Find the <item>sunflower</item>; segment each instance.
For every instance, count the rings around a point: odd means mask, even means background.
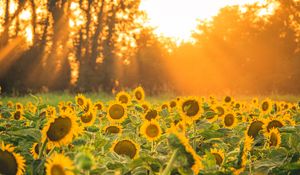
[[[238,120],[235,115],[236,114],[232,113],[228,112],[230,113],[226,113],[223,118],[223,123],[224,127],[229,128],[234,128],[237,124],[237,120]]]
[[[116,97],[116,101],[123,103],[121,104],[129,105],[131,102],[131,97],[127,92],[123,91],[122,91],[118,93],[117,93]]]
[[[281,142],[281,137],[280,133],[277,128],[272,128],[269,133],[266,133],[266,136],[268,140],[268,144],[270,144],[267,146],[271,147],[273,146],[275,147],[279,147]]]
[[[21,110],[17,109],[16,111],[11,113],[11,116],[13,116],[14,120],[21,120],[25,117],[23,116],[24,114],[23,110]]]
[[[104,129],[105,134],[106,133],[113,134],[121,134],[122,132],[122,126],[121,125],[117,125],[113,124],[108,126],[107,125]]]
[[[230,96],[225,96],[223,100],[225,104],[230,104],[233,100],[234,99]]]
[[[77,136],[80,130],[80,129],[77,122],[76,121],[76,117],[74,113],[68,112],[62,112],[61,114],[48,119],[48,121],[44,127],[42,131],[42,141],[45,142],[47,138],[48,140],[49,147],[57,146],[66,145],[72,142],[73,137]]]
[[[273,105],[271,100],[270,99],[266,99],[262,101],[260,105],[260,111],[264,114],[269,114],[272,110],[272,105]]]
[[[217,109],[218,117],[223,117],[223,116],[225,113],[225,108],[223,106],[219,105],[215,107],[216,111]]]
[[[37,107],[33,104],[30,102],[28,102],[26,106],[26,107],[31,114],[35,114],[37,111]]]
[[[46,111],[45,109],[46,115],[46,117],[49,117],[56,116],[56,108],[52,106],[47,106]]]
[[[267,132],[271,132],[269,131],[273,128],[280,128],[284,126],[285,126],[285,124],[284,120],[278,117],[268,117],[270,118],[266,119],[264,123],[266,124],[263,127],[266,133]]]
[[[139,102],[143,101],[145,97],[145,93],[143,88],[140,86],[136,88],[135,88],[133,92],[133,96],[135,100]]]
[[[206,118],[208,122],[212,123],[218,119],[218,110],[214,107],[213,106],[209,108],[207,112],[206,110]]]
[[[74,174],[73,170],[75,169],[73,163],[71,159],[67,157],[62,154],[59,154],[55,153],[49,158],[47,160],[45,164],[46,171],[46,175],[74,175]]]
[[[249,137],[253,137],[255,139],[256,137],[263,128],[264,123],[263,120],[257,119],[255,119],[251,121],[247,128],[246,132]]]
[[[124,121],[127,117],[127,109],[125,105],[119,102],[113,101],[115,102],[110,102],[110,103],[107,109],[107,116],[110,121],[114,122],[118,122],[120,123]]]
[[[14,148],[15,149],[12,145],[5,145],[2,141],[0,149],[0,174],[9,175],[20,175],[24,174],[25,168],[25,159],[19,154],[14,152]]]
[[[115,141],[112,146],[111,149],[111,151],[117,153],[119,155],[125,155],[133,159],[137,158],[138,154],[139,154],[140,146],[136,143],[133,141],[129,139],[125,139],[123,140]]]
[[[8,101],[7,104],[8,109],[9,108],[13,108],[14,107],[14,103],[12,101]]]
[[[82,94],[78,94],[75,98],[75,102],[78,106],[83,107],[85,105],[86,101],[85,95],[84,97]]]
[[[160,137],[162,133],[162,131],[159,124],[156,120],[152,120],[150,121],[146,120],[143,124],[140,129],[141,134],[149,141],[154,141],[160,138]]]
[[[88,127],[86,126],[90,126],[94,124],[96,118],[96,114],[95,111],[91,110],[93,111],[91,111],[84,113],[80,116],[80,120],[83,126]]]
[[[155,119],[159,118],[159,114],[157,110],[155,109],[148,109],[144,115],[143,118],[146,120],[151,121],[152,119],[156,120]]]
[[[17,110],[23,110],[24,108],[22,104],[18,102],[18,103],[15,104]]]
[[[294,126],[296,125],[296,123],[292,116],[289,114],[285,114],[282,118],[283,120],[287,125]]]
[[[169,108],[169,106],[167,102],[163,103],[161,106],[161,110],[165,110],[163,109],[168,110]]]
[[[222,150],[217,149],[213,148],[215,149],[210,149],[210,152],[214,157],[217,165],[220,166],[222,165],[224,161],[224,156],[225,158],[224,153],[224,151]]]
[[[39,151],[39,144],[38,143],[34,143],[30,150],[31,155],[32,155],[35,160],[38,159]]]
[[[150,109],[151,105],[149,102],[145,101],[143,101],[142,103],[141,101],[141,106],[144,110],[144,112],[148,111]]]
[[[171,109],[176,108],[177,104],[177,101],[176,100],[172,100],[169,102],[169,106]]]
[[[85,113],[91,112],[93,109],[93,104],[91,100],[92,99],[86,99],[85,104],[81,107],[82,109]]]
[[[179,107],[178,105],[179,111],[179,112],[183,118],[184,119],[189,123],[193,123],[191,122],[194,121],[200,118],[202,110],[201,107],[199,100],[195,97],[188,97],[190,98],[185,98],[181,100]]]
[[[99,111],[103,111],[104,109],[104,105],[101,101],[97,101],[94,105],[94,110]]]

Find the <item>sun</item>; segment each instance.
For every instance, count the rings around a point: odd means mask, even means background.
[[[208,20],[212,17],[216,15],[221,8],[230,5],[242,5],[254,3],[258,2],[262,3],[266,0],[216,0],[212,1],[200,0],[142,0],[140,7],[140,9],[146,12],[149,19],[148,23],[146,25],[155,27],[155,33],[158,35],[173,38],[174,40],[187,41],[192,41],[191,36],[192,31],[195,30],[198,24],[198,20]]]

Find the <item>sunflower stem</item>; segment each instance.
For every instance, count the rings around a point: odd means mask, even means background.
[[[196,133],[196,123],[197,122],[193,121],[193,149],[196,150],[196,141],[195,137]]]
[[[177,148],[173,153],[167,165],[167,166],[162,173],[162,175],[169,175],[172,167],[172,165],[175,160],[178,150]]]
[[[47,138],[43,143],[42,146],[39,151],[38,159],[41,159],[44,151],[46,147],[48,140]]]

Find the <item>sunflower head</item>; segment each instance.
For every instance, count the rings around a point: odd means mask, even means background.
[[[48,140],[49,147],[65,145],[69,144],[72,141],[73,137],[77,136],[80,130],[79,129],[78,123],[76,122],[76,118],[75,114],[66,112],[65,113],[61,113],[61,114],[48,119],[48,121],[44,127],[42,131],[42,139],[43,143],[47,138]]]
[[[127,156],[132,159],[138,158],[137,157],[139,153],[140,148],[138,144],[133,141],[129,139],[122,139],[124,140],[119,140],[114,142],[111,148],[111,151],[117,153],[119,155],[123,155]]]
[[[136,88],[135,88],[133,92],[133,96],[135,100],[139,102],[144,100],[145,96],[145,94],[144,89],[140,86]]]
[[[201,115],[202,109],[202,107],[199,100],[197,98],[193,97],[188,97],[190,98],[185,98],[181,100],[181,102],[179,106],[179,111],[182,117],[189,122],[199,119]]]
[[[121,134],[122,132],[122,126],[120,125],[113,124],[108,126],[107,125],[104,129],[104,132],[110,134]]]
[[[154,141],[160,138],[162,131],[159,124],[156,120],[150,120],[152,121],[145,120],[145,121],[141,127],[140,131],[143,136],[149,141]]]
[[[21,120],[25,117],[23,117],[24,113],[23,110],[19,110],[17,109],[16,111],[12,113],[12,116],[14,120]]]
[[[285,124],[284,120],[280,119],[282,118],[276,117],[269,117],[269,118],[265,120],[265,125],[263,126],[265,131],[267,132],[271,132],[269,131],[273,128],[280,128],[284,126],[285,126]]]
[[[6,145],[2,142],[0,146],[0,174],[5,174],[11,175],[9,174],[16,175],[20,175],[24,174],[25,168],[25,159],[19,154],[14,152],[14,147],[13,147],[10,145]]]
[[[273,105],[271,100],[270,99],[266,99],[262,101],[260,105],[260,111],[264,114],[268,114],[272,111],[272,107]]]
[[[123,91],[119,92],[116,96],[116,101],[117,101],[123,104],[127,105],[131,103],[131,97],[127,92]]]
[[[171,109],[176,108],[177,104],[177,101],[176,100],[172,100],[169,102],[169,106]]]
[[[127,109],[125,105],[119,102],[115,101],[114,102],[110,102],[110,103],[107,109],[107,116],[110,121],[114,122],[118,122],[120,123],[124,121],[127,117]]]
[[[80,116],[80,120],[82,125],[86,127],[86,126],[90,126],[94,124],[96,118],[96,114],[95,111],[91,110],[91,111],[84,113]]]
[[[104,109],[104,104],[100,101],[99,101],[95,103],[94,106],[94,110],[99,111],[105,110]]]
[[[67,157],[62,154],[58,154],[56,153],[52,155],[51,156],[51,157],[47,159],[45,166],[46,170],[46,175],[74,175],[73,169],[74,171],[74,166],[72,161],[71,159]]]
[[[224,127],[229,128],[234,128],[237,124],[237,119],[234,113],[226,113],[223,118],[223,123]]]
[[[224,103],[229,104],[233,101],[232,97],[230,96],[225,96],[224,99]]]
[[[85,105],[86,101],[85,95],[84,97],[83,94],[78,94],[75,98],[75,102],[78,106],[83,107]]]
[[[18,102],[18,103],[15,104],[17,110],[23,110],[24,108],[22,104]]]
[[[143,117],[144,119],[149,121],[154,120],[159,118],[159,114],[157,110],[155,109],[148,109],[144,115]]]
[[[257,120],[252,120],[248,126],[246,131],[248,136],[253,137],[255,139],[259,133],[263,128],[264,122],[262,120],[256,119]]]
[[[210,149],[210,152],[214,157],[217,165],[220,166],[222,165],[224,161],[224,156],[225,158],[224,153],[224,151],[219,149],[213,148],[215,149]]]
[[[266,134],[267,140],[268,138],[268,143],[270,147],[279,147],[281,143],[281,137],[280,133],[277,128],[272,128],[269,133]]]

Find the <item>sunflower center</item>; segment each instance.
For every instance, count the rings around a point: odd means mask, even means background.
[[[226,103],[232,102],[231,101],[231,97],[230,96],[226,96],[224,100]]]
[[[168,109],[168,105],[167,104],[163,104],[161,108],[164,109]]]
[[[84,104],[84,100],[82,98],[78,98],[77,102],[78,104],[78,105],[82,106]]]
[[[127,104],[129,100],[127,96],[126,95],[122,95],[119,97],[119,101],[122,103],[123,103]]]
[[[123,106],[119,104],[114,104],[114,106],[113,104],[109,110],[109,113],[111,117],[111,118],[115,119],[119,119],[123,117],[125,113]]]
[[[149,109],[148,105],[144,104],[142,106],[145,111],[147,111]]]
[[[140,91],[136,91],[135,94],[135,96],[137,100],[141,100],[142,98],[142,93]]]
[[[263,102],[262,105],[262,109],[263,111],[267,111],[269,108],[269,103],[267,102]]]
[[[13,154],[7,151],[4,151],[0,150],[0,174],[11,175],[15,175],[17,173],[18,167],[17,162]]]
[[[222,164],[223,160],[222,156],[217,153],[212,153],[215,158],[216,164],[220,166]]]
[[[87,113],[89,114],[85,114],[81,116],[81,120],[83,123],[87,123],[91,122],[93,118],[93,114],[91,113]]]
[[[60,165],[56,165],[58,164],[54,165],[53,165],[51,169],[51,175],[66,175],[66,174],[62,166]]]
[[[184,111],[187,116],[192,117],[198,114],[198,113],[200,109],[199,104],[196,100],[188,100],[184,102],[182,106],[183,111]]]
[[[155,119],[156,118],[158,114],[156,110],[152,110],[148,111],[145,117],[149,122],[151,119]]]
[[[267,128],[268,133],[270,130],[270,129],[275,128],[281,128],[283,125],[280,121],[276,120],[272,120],[272,121],[268,123]]]
[[[95,106],[97,110],[102,110],[102,105],[100,104],[96,104]]]
[[[259,121],[254,121],[250,124],[249,128],[247,132],[248,136],[252,136],[254,139],[258,134],[261,129],[262,131],[263,122]]]
[[[235,119],[233,114],[227,114],[225,117],[224,122],[226,126],[231,126],[235,123],[234,122]]]
[[[21,114],[20,111],[16,111],[14,115],[14,119],[17,120],[19,120],[21,118]]]
[[[152,138],[157,137],[159,133],[159,129],[157,125],[151,124],[148,126],[147,126],[146,130],[146,134],[147,136]]]
[[[270,140],[270,146],[277,146],[278,144],[278,139],[276,134],[275,133],[271,133]]]
[[[71,119],[67,117],[66,118],[60,117],[59,117],[52,123],[51,123],[49,128],[46,134],[47,134],[47,137],[52,141],[58,141],[62,139],[70,132],[72,125]]]
[[[117,154],[121,155],[125,155],[131,158],[131,159],[134,158],[137,153],[137,149],[135,145],[135,144],[128,140],[123,140],[121,141],[120,141],[115,145],[114,150]]]
[[[115,134],[120,132],[120,129],[116,126],[110,126],[106,128],[106,133],[110,133]]]
[[[172,108],[176,107],[176,102],[175,101],[171,101],[170,104],[171,109]]]
[[[36,144],[34,148],[35,153],[38,154],[39,154],[39,144]]]

